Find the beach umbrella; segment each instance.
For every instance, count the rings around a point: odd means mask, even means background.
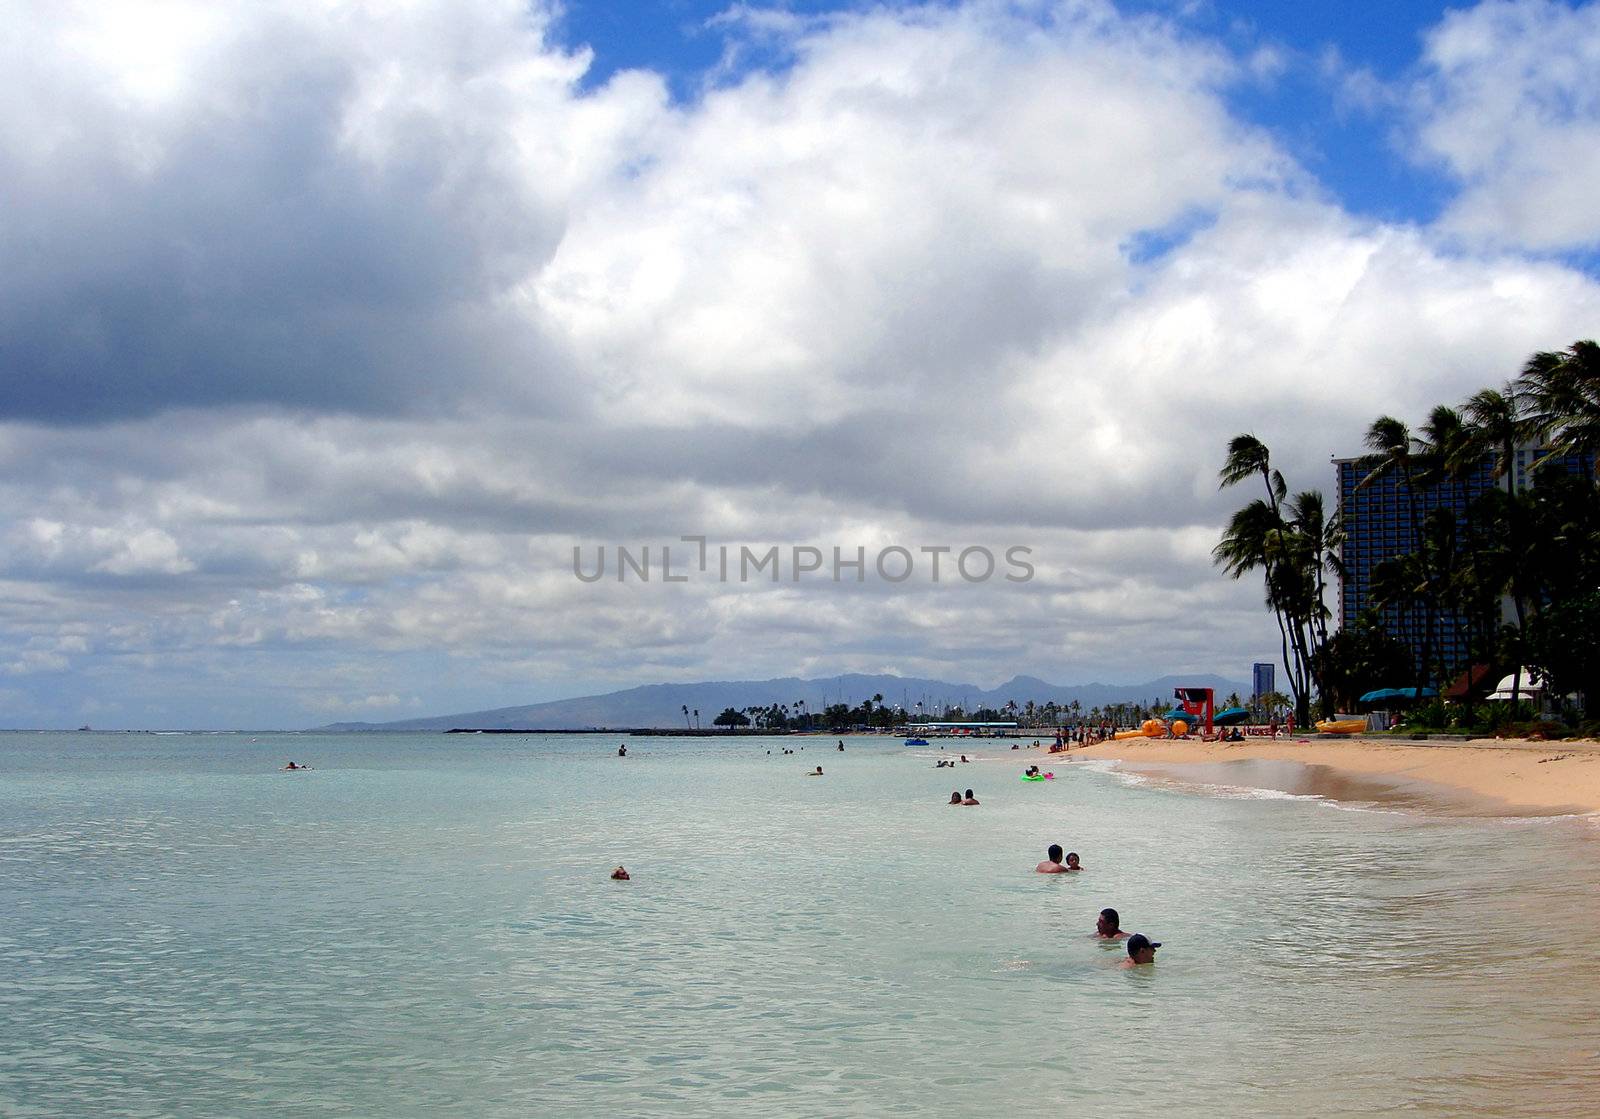
[[[1216,712],[1213,717],[1213,723],[1219,725],[1230,725],[1247,721],[1250,713],[1244,707],[1232,707]]]
[[[1399,690],[1391,688],[1380,688],[1366,693],[1360,696],[1360,702],[1367,703],[1378,702],[1399,697]]]

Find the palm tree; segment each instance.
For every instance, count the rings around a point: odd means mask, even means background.
[[[1588,340],[1575,342],[1564,351],[1535,353],[1525,364],[1517,391],[1532,426],[1550,441],[1550,451],[1541,462],[1553,457],[1586,453],[1600,456],[1600,344]],[[1595,470],[1600,480],[1600,459],[1596,459]]]
[[[1235,512],[1213,552],[1213,559],[1231,578],[1238,579],[1259,568],[1265,573],[1267,607],[1272,610],[1279,629],[1283,661],[1300,717],[1304,722],[1309,714],[1309,693],[1305,667],[1307,660],[1303,646],[1304,634],[1293,614],[1296,596],[1292,585],[1291,570],[1285,569],[1287,528],[1276,508],[1257,498]]]
[[[1458,410],[1445,405],[1436,405],[1431,411],[1421,430],[1417,445],[1422,468],[1418,474],[1419,483],[1426,487],[1451,486],[1453,493],[1452,508],[1464,515],[1469,513],[1467,478],[1478,468],[1483,456],[1482,442],[1472,423]],[[1475,660],[1473,650],[1473,625],[1463,611],[1452,608],[1448,611],[1451,621],[1452,637],[1466,645],[1469,675]],[[1438,588],[1441,602],[1446,598],[1456,601],[1460,582],[1460,553],[1454,549],[1452,535],[1452,548],[1446,553],[1452,562],[1450,571],[1439,573]],[[1442,665],[1448,677],[1455,667]]]
[[[1507,382],[1505,389],[1481,389],[1468,397],[1466,408],[1470,434],[1479,452],[1494,456],[1494,478],[1504,481],[1504,500],[1499,503],[1498,515],[1490,515],[1490,528],[1502,528],[1498,536],[1504,546],[1500,568],[1517,617],[1517,633],[1524,632],[1528,623],[1528,596],[1516,553],[1526,544],[1519,526],[1522,521],[1522,506],[1517,494],[1517,445],[1538,436],[1539,420],[1525,413],[1531,387]],[[1522,656],[1517,656],[1512,685],[1512,704],[1522,690]],[[1482,564],[1482,573],[1489,573],[1496,565]]]
[[[1283,528],[1280,508],[1288,489],[1280,473],[1272,468],[1268,447],[1251,433],[1241,433],[1230,440],[1224,463],[1219,473],[1219,490],[1231,487],[1258,476],[1263,480],[1267,495],[1266,502],[1256,501],[1236,513],[1218,546],[1213,551],[1213,560],[1235,579],[1258,567],[1264,569],[1268,590],[1267,603],[1273,610],[1278,623],[1284,664],[1299,705],[1306,687],[1304,675],[1297,676],[1297,668],[1306,662],[1293,626],[1289,624],[1282,606],[1272,589],[1279,582],[1275,551],[1271,544]],[[1308,701],[1301,714],[1309,714]]]
[[[1381,416],[1370,425],[1363,440],[1370,451],[1365,460],[1370,472],[1357,484],[1359,489],[1390,475],[1398,475],[1412,499],[1406,503],[1409,516],[1412,544],[1425,566],[1427,559],[1423,550],[1416,498],[1419,492],[1416,483],[1418,460],[1416,450],[1418,443],[1405,423],[1392,416]],[[1416,601],[1417,611],[1421,616],[1422,642],[1418,681],[1420,687],[1428,687],[1431,664],[1433,621],[1431,601],[1425,597]],[[1431,586],[1432,578],[1424,569],[1422,582]]]
[[[687,705],[683,705],[682,709],[686,722],[686,728],[692,730],[693,728],[690,722],[689,709]]]

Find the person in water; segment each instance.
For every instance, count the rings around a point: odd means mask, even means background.
[[[1096,931],[1093,935],[1098,939],[1113,940],[1127,939],[1130,935],[1120,930],[1120,916],[1115,908],[1106,908],[1101,910],[1097,920]]]
[[[1048,847],[1046,860],[1037,864],[1035,869],[1036,873],[1050,874],[1065,873],[1068,868],[1062,865],[1062,847],[1057,844],[1053,844]]]
[[[286,771],[294,771],[309,770],[311,766],[299,764],[291,760],[282,769]]]
[[[953,791],[948,804],[954,806],[961,806],[963,803],[962,794],[958,791]]]
[[[1066,871],[1080,871],[1083,869],[1080,864],[1080,856],[1075,852],[1067,853],[1065,867]]]
[[[1030,765],[1025,772],[1025,776],[1034,776],[1039,774],[1039,769],[1037,765]]]
[[[960,755],[960,761],[963,763],[967,763],[969,759],[968,760],[964,753]]]
[[[1139,966],[1152,965],[1155,961],[1155,950],[1161,946],[1160,942],[1152,942],[1143,934],[1133,934],[1127,942],[1128,959],[1122,962],[1121,967],[1127,970]]]
[[[619,745],[618,754],[619,757],[627,757],[627,749],[626,744]]]
[[[978,806],[980,802],[973,796],[973,791],[969,788],[965,793],[964,798],[961,802],[963,806]]]
[[[839,739],[837,746],[837,750],[841,752],[845,749],[843,742]]]
[[[806,774],[806,776],[820,776],[825,775],[822,768],[819,764],[814,771]]]
[[[626,881],[631,880],[629,874],[623,866],[619,865],[611,873],[610,878],[613,880]]]

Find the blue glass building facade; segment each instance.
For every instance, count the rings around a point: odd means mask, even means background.
[[[1460,480],[1412,492],[1399,472],[1391,471],[1362,486],[1362,481],[1373,471],[1370,463],[1358,458],[1335,460],[1340,513],[1345,536],[1340,555],[1345,569],[1340,588],[1340,625],[1352,629],[1359,614],[1375,606],[1372,590],[1374,572],[1382,562],[1417,550],[1414,530],[1420,530],[1427,516],[1436,509],[1449,509],[1463,526],[1469,505],[1496,485],[1493,457],[1486,457],[1473,472]],[[1452,666],[1467,663],[1466,618],[1441,610],[1434,617],[1433,647],[1435,659]],[[1424,644],[1422,612],[1391,604],[1380,611],[1385,630],[1411,648],[1413,660],[1420,665]]]
[[[1430,512],[1443,507],[1454,513],[1459,531],[1465,526],[1468,507],[1490,488],[1504,487],[1505,479],[1494,479],[1495,457],[1487,455],[1474,471],[1461,479],[1412,492],[1399,472],[1390,471],[1362,487],[1361,483],[1373,470],[1370,462],[1360,458],[1334,459],[1340,514],[1345,535],[1341,555],[1345,571],[1340,586],[1339,620],[1342,627],[1353,627],[1359,614],[1375,606],[1372,593],[1373,573],[1382,562],[1417,550],[1413,530],[1421,528]],[[1455,670],[1468,664],[1467,618],[1451,611],[1439,610],[1434,615],[1433,645],[1435,661]],[[1414,661],[1420,666],[1424,644],[1421,611],[1390,605],[1381,611],[1385,631],[1410,647]],[[1517,450],[1512,472],[1513,487],[1519,492],[1532,485],[1535,475],[1531,467],[1546,452],[1530,447]],[[1588,456],[1574,456],[1544,465],[1541,469],[1593,473],[1593,464]],[[1481,660],[1484,652],[1477,648],[1474,654]]]

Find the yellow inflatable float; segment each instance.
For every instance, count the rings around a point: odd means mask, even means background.
[[[1321,720],[1315,723],[1316,729],[1322,734],[1348,735],[1358,733],[1367,729],[1367,724],[1364,718],[1354,719],[1329,719]]]
[[[1148,719],[1137,729],[1118,732],[1111,737],[1115,740],[1124,740],[1138,738],[1162,738],[1166,736],[1167,730],[1166,724],[1158,719]]]

